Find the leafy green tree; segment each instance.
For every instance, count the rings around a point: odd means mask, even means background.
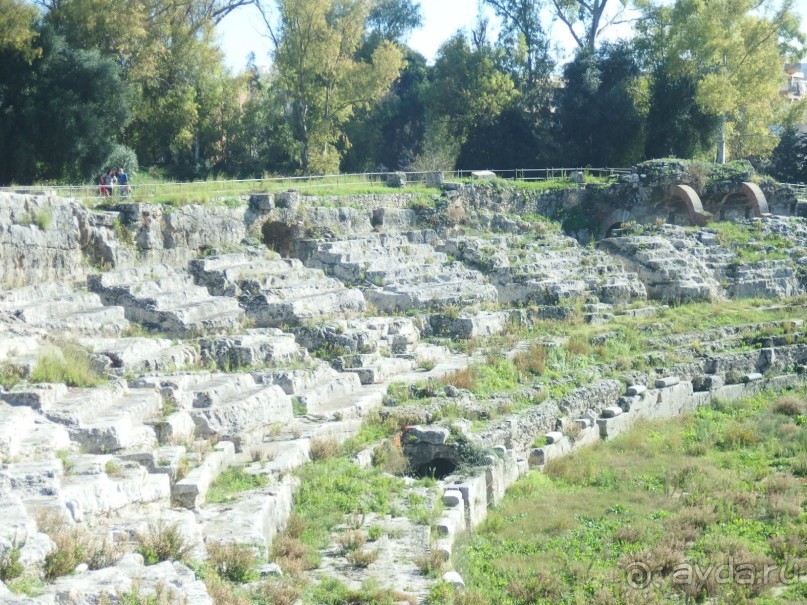
[[[679,78],[690,78],[696,82],[695,100],[702,113],[718,118],[724,126],[718,145],[717,158],[725,161],[727,147],[733,157],[763,156],[768,154],[777,142],[771,128],[780,119],[781,101],[778,93],[785,56],[801,54],[804,37],[799,30],[799,19],[793,10],[794,0],[678,0],[671,6],[647,0],[640,3],[645,15],[639,26],[640,43],[657,62],[667,65],[672,76]]]
[[[279,85],[288,93],[295,135],[300,145],[301,168],[304,173],[337,171],[341,157],[337,144],[345,147],[348,143],[343,127],[359,108],[367,108],[382,98],[403,67],[401,50],[394,44],[387,41],[381,42],[372,53],[371,61],[367,62],[357,59],[356,55],[366,31],[367,20],[372,3],[368,0],[277,0],[279,26],[275,29],[270,27],[270,35],[275,45],[275,63],[279,76]]]
[[[424,93],[428,85],[429,70],[424,56],[407,49],[405,67],[385,97],[371,109],[357,112],[344,129],[351,144],[345,151],[341,168],[345,171],[374,171],[380,168],[397,169],[406,169],[415,156],[421,153],[425,132],[426,116]]]
[[[422,22],[422,16],[420,4],[411,0],[377,0],[368,13],[367,26],[368,32],[371,37],[375,37],[385,40],[401,43],[411,31],[421,26]]]
[[[462,33],[458,33],[440,48],[434,65],[431,85],[426,93],[427,114],[430,122],[442,122],[446,125],[447,131],[460,145],[465,141],[472,129],[483,123],[490,123],[519,96],[511,76],[498,69],[494,50],[487,45],[476,50],[472,48],[467,39]]]
[[[87,180],[112,150],[118,137],[130,119],[129,90],[116,63],[94,50],[79,50],[68,47],[62,38],[48,26],[38,28],[42,54],[30,64],[17,53],[0,58],[0,80],[3,84],[0,102],[0,181],[32,182],[38,180]]]
[[[38,35],[34,27],[39,17],[35,7],[21,0],[0,0],[0,51],[16,51],[22,54],[29,61],[35,58],[39,53],[34,43]]]
[[[511,72],[518,85],[522,95],[527,95],[541,82],[547,79],[553,68],[553,63],[549,56],[549,40],[542,26],[540,13],[543,8],[543,0],[484,0],[485,4],[491,6],[502,21],[502,30],[500,36],[500,44],[507,53],[508,63],[511,67]]]
[[[769,169],[770,175],[783,182],[798,183],[807,183],[807,134],[802,133],[795,127],[790,126],[785,130],[772,154]]]
[[[291,127],[285,116],[285,97],[277,86],[274,77],[262,79],[255,74],[248,74],[245,88],[238,88],[238,94],[246,100],[238,106],[238,112],[225,131],[226,145],[216,169],[235,175],[254,177],[260,176],[265,173],[274,174],[289,174],[299,166],[299,157],[294,155],[297,146]]]
[[[622,11],[618,11],[616,16],[609,21],[604,21],[609,0],[552,0],[555,16],[565,25],[580,49],[595,51],[597,38],[607,26],[620,21],[618,17]],[[628,0],[618,0],[621,10],[628,5]]]
[[[557,110],[558,138],[565,148],[566,162],[573,165],[612,166],[625,166],[630,165],[641,158],[643,143],[643,114],[637,99],[640,71],[635,55],[630,46],[625,43],[613,44],[603,44],[597,51],[581,50],[573,61],[565,66],[564,73],[565,86],[559,93]]]
[[[662,64],[655,68],[650,78],[645,147],[645,157],[650,158],[675,157],[688,159],[708,156],[720,126],[720,122],[718,118],[703,111],[696,101],[697,82],[691,74],[675,74],[670,72],[667,66]]]

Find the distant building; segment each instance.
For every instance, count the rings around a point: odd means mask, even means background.
[[[792,102],[797,102],[807,97],[807,78],[804,76],[807,71],[807,63],[800,63],[786,66],[785,71],[787,78],[786,84],[779,92]]]
[[[780,94],[792,103],[804,100],[807,96],[807,62],[785,66],[786,83],[780,90]],[[800,125],[799,129],[803,132],[807,134],[807,123]]]

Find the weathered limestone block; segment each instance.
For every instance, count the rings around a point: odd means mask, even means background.
[[[48,536],[38,531],[35,519],[31,517],[23,502],[19,493],[11,493],[0,488],[0,559],[15,546],[20,547],[20,562],[24,567],[28,568],[42,564],[46,555],[56,547]],[[1,590],[0,592],[0,599],[4,598]]]
[[[154,595],[158,589],[163,590],[164,598],[180,600],[187,605],[213,605],[213,601],[208,593],[203,580],[197,580],[194,572],[183,564],[178,562],[164,562],[150,566],[144,566],[142,556],[135,554],[128,554],[114,566],[94,571],[87,571],[57,579],[53,584],[45,586],[45,596],[53,595],[56,605],[94,605],[107,599],[113,603],[120,595],[132,592],[136,588],[143,595]]]
[[[82,343],[94,353],[108,358],[110,362],[109,370],[122,374],[128,372],[164,372],[178,370],[195,364],[200,361],[195,347],[188,343],[174,344],[171,340],[134,337],[126,338],[83,339]]]
[[[262,431],[271,424],[288,422],[293,416],[293,407],[289,396],[278,386],[257,383],[252,375],[243,373],[239,374],[198,373],[194,374],[180,374],[172,376],[143,377],[136,382],[136,386],[159,388],[166,398],[191,416],[196,426],[196,435],[205,438],[215,435],[232,441],[240,447],[242,443],[263,435]]]
[[[82,254],[79,229],[75,214],[87,212],[77,202],[41,195],[33,196],[5,193],[0,193],[0,284],[7,288],[47,282],[74,281],[82,279],[86,271],[86,266],[82,261]]]
[[[225,506],[205,507],[201,513],[205,541],[219,541],[254,545],[261,551],[263,558],[270,555],[272,542],[277,534],[283,530],[291,514],[294,493],[299,485],[299,480],[290,475],[274,485],[241,495],[235,503]]]
[[[134,462],[128,462],[108,456],[78,456],[71,458],[75,468],[63,479],[61,494],[65,501],[70,503],[69,509],[76,522],[100,515],[105,515],[133,504],[143,504],[154,503],[169,507],[171,494],[169,477],[164,474],[149,474],[147,469]]]
[[[129,326],[122,307],[108,307],[103,305],[98,294],[75,291],[66,283],[41,283],[0,293],[0,314],[7,313],[31,327],[41,328],[45,330],[70,334],[119,334]]]
[[[280,364],[299,360],[303,361],[307,356],[306,352],[297,344],[294,335],[285,333],[278,329],[271,328],[247,330],[243,335],[210,337],[199,340],[202,359],[213,361],[221,368],[237,369],[242,368],[255,368],[269,364]]]
[[[490,456],[490,460],[491,464],[486,468],[485,473],[487,488],[487,500],[488,506],[495,506],[501,503],[507,489],[511,485],[518,479],[519,475],[518,467],[515,458],[507,452],[506,454]]]
[[[0,461],[18,458],[29,460],[45,456],[51,456],[55,451],[70,448],[70,438],[68,432],[64,427],[54,423],[38,415],[29,407],[14,407],[6,403],[0,403]]]
[[[572,445],[568,438],[558,433],[556,435],[561,435],[555,440],[541,447],[532,449],[529,455],[529,466],[542,466],[548,463],[552,459],[566,454],[572,449]]]
[[[172,499],[174,505],[190,509],[200,508],[212,481],[231,464],[235,454],[235,447],[232,442],[222,441],[214,446],[214,451],[205,456],[201,464],[192,470],[185,479],[178,482],[173,486]]]
[[[485,474],[475,476],[462,479],[455,479],[447,478],[446,485],[452,489],[460,491],[462,493],[465,510],[466,527],[471,531],[486,519],[488,503],[487,498],[487,484]]]
[[[378,208],[372,211],[372,223],[375,228],[384,228],[390,230],[405,230],[415,228],[417,224],[417,213],[413,210],[409,209],[387,208]]]

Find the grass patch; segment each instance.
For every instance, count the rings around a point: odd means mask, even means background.
[[[738,260],[748,263],[764,260],[773,260],[789,258],[789,251],[793,244],[779,234],[770,233],[766,231],[762,222],[756,222],[751,225],[729,222],[716,222],[707,225],[716,231],[718,240],[721,245],[737,254]]]
[[[536,604],[702,602],[787,602],[773,597],[778,575],[767,584],[701,582],[694,585],[677,581],[671,572],[681,563],[720,566],[733,556],[734,565],[747,564],[761,571],[765,563],[782,566],[807,564],[807,532],[804,528],[804,482],[795,477],[807,451],[807,423],[801,413],[791,416],[804,399],[803,391],[788,398],[787,413],[781,413],[782,399],[768,392],[744,401],[703,408],[695,414],[667,421],[645,422],[609,443],[599,443],[548,464],[545,474],[534,472],[513,485],[500,508],[493,510],[478,532],[458,552],[458,567],[476,602],[507,605]],[[628,568],[637,562],[650,568],[657,581],[645,592],[634,591],[624,579]],[[442,597],[445,603],[463,603],[447,592]]]
[[[294,510],[303,526],[297,537],[306,545],[318,550],[328,545],[330,532],[354,515],[363,515],[368,513],[391,514],[395,511],[394,501],[403,492],[404,480],[384,474],[379,469],[363,469],[344,457],[335,457],[305,465],[299,471],[301,485],[296,495]]]
[[[96,387],[106,382],[93,367],[89,351],[77,343],[67,341],[63,341],[41,354],[27,380],[33,383],[62,383],[75,387]]]
[[[267,484],[267,479],[265,475],[246,473],[242,467],[229,467],[214,480],[209,489],[206,496],[207,503],[225,503],[234,500],[236,495],[242,492],[262,487]]]

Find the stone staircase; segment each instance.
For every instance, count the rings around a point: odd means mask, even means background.
[[[122,376],[128,373],[147,373],[176,371],[199,363],[199,353],[192,343],[176,342],[168,339],[137,337],[127,338],[85,338],[79,342],[95,355],[95,359],[104,364],[104,372]]]
[[[628,236],[608,238],[599,243],[600,248],[619,260],[628,268],[636,273],[645,285],[649,298],[670,302],[683,302],[718,299],[721,287],[713,272],[702,262],[673,244],[668,238],[655,236]]]
[[[48,283],[34,286],[30,286],[0,293],[0,318],[4,317],[11,322],[21,322],[24,326],[43,329],[52,332],[59,332],[67,334],[118,335],[128,327],[128,322],[124,316],[124,309],[119,306],[104,306],[98,294],[73,291],[68,284]]]
[[[360,238],[319,243],[305,261],[308,266],[320,268],[337,278],[360,287],[368,301],[380,311],[388,312],[458,306],[497,300],[496,290],[479,271],[469,269],[460,263],[451,262],[447,255],[436,250],[437,236],[432,230],[403,233],[391,233],[373,234]]]
[[[215,364],[219,369],[230,371],[296,363],[306,364],[310,359],[307,351],[297,343],[294,335],[275,328],[247,329],[244,334],[203,338],[199,340],[202,362],[209,364]]]
[[[121,305],[125,310],[126,318],[150,329],[173,335],[189,336],[204,332],[232,331],[240,327],[244,313],[234,298],[210,295],[206,288],[197,286],[189,273],[162,265],[139,267],[88,276],[89,289],[98,294],[105,305]]]
[[[17,458],[31,460],[43,457],[47,458],[52,456],[54,451],[70,448],[70,436],[65,427],[48,420],[37,414],[29,407],[16,407],[0,401],[0,461]]]
[[[574,239],[554,233],[533,239],[510,237],[495,237],[488,239],[473,237],[450,238],[440,249],[469,264],[484,269],[497,289],[499,301],[504,304],[526,304],[552,305],[583,297],[594,297],[608,304],[622,304],[647,297],[645,290],[635,273],[626,272],[622,266],[602,252],[581,247]]]
[[[267,384],[277,385],[288,395],[296,399],[298,406],[298,412],[302,414],[323,415],[335,408],[330,404],[355,392],[361,385],[359,378],[351,373],[339,373],[327,364],[321,362],[311,368],[305,369],[282,369],[259,373],[255,376],[261,381]]]
[[[229,374],[204,372],[200,373],[141,377],[133,385],[144,390],[154,389],[159,391],[167,406],[177,410],[176,414],[187,416],[193,422],[195,437],[206,439],[212,437],[231,440],[239,449],[246,443],[260,441],[271,426],[285,423],[293,419],[293,408],[291,398],[278,386],[259,382],[249,373],[235,373]]]
[[[162,402],[159,393],[152,389],[129,389],[119,383],[100,388],[69,388],[62,384],[46,385],[29,385],[22,383],[10,391],[0,394],[0,399],[13,406],[28,406],[38,411],[46,418],[67,428],[71,439],[81,445],[84,450],[91,453],[106,453],[127,449],[153,446],[156,442],[156,435],[151,425],[160,417]]]
[[[283,325],[296,325],[304,321],[324,319],[364,312],[365,306],[364,299],[360,291],[346,288],[337,280],[325,276],[322,271],[307,268],[297,259],[270,258],[257,254],[243,253],[193,260],[189,266],[198,283],[204,285],[214,295],[236,296],[247,315],[259,327],[275,327]]]

